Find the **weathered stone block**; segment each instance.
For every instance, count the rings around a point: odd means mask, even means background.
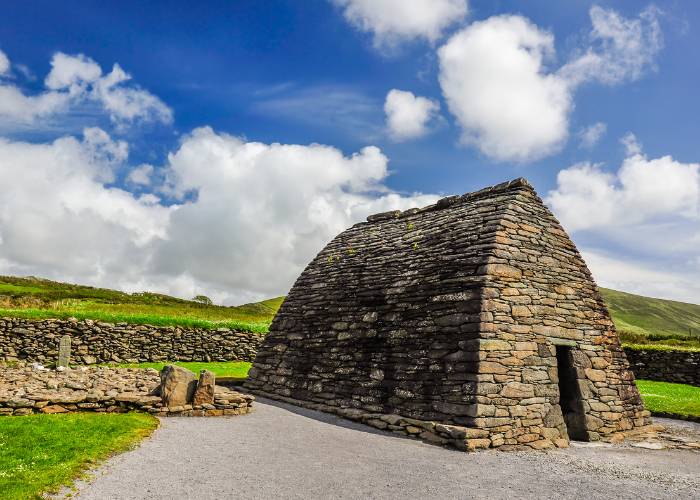
[[[160,394],[162,398],[164,406],[172,408],[173,407],[185,405],[192,400],[197,383],[195,374],[190,371],[175,365],[166,365],[161,372],[161,377]]]

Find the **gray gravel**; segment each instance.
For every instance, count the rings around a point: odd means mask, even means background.
[[[449,450],[379,431],[327,415],[259,398],[252,414],[228,418],[166,418],[153,436],[134,451],[115,457],[95,472],[91,483],[78,483],[79,497],[84,499],[275,498],[505,498],[700,498],[700,453],[680,450],[646,450],[622,446],[579,444],[569,449],[550,452],[506,452],[490,451],[468,454]]]

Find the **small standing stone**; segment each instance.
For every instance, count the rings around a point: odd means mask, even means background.
[[[65,335],[60,338],[59,349],[57,367],[68,368],[70,361],[71,341],[71,337],[69,335]]]
[[[192,399],[197,383],[195,374],[188,370],[178,366],[172,365],[166,365],[162,370],[160,374],[161,380],[160,393],[164,405],[169,408],[177,406],[183,406],[189,403]]]
[[[200,375],[195,392],[193,400],[193,405],[213,404],[214,400],[215,380],[215,375],[213,372],[206,370],[201,370]]]

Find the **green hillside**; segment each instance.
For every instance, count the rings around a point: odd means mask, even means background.
[[[679,335],[700,337],[700,305],[661,299],[651,298],[613,290],[601,288],[601,293],[607,304],[618,330],[630,333],[648,335],[652,334],[663,335]]]
[[[147,292],[131,294],[113,290],[63,283],[32,277],[25,278],[0,276],[0,316],[38,319],[75,317],[79,319],[92,319],[110,322],[144,323],[155,325],[175,325],[210,328],[227,327],[262,333],[267,331],[272,318],[281,304],[283,297],[268,300],[261,302],[232,307],[220,306],[172,297],[167,295]]]
[[[223,326],[239,328],[255,332],[266,332],[272,319],[283,301],[283,297],[232,307],[219,306],[181,299],[161,294],[147,292],[131,294],[113,290],[57,282],[31,277],[24,278],[0,276],[0,316],[8,316],[40,319],[52,317],[57,318],[75,317],[79,319],[93,319],[112,322],[144,323],[162,325],[196,326],[214,328]],[[603,288],[601,291],[623,340],[628,343],[662,343],[668,345],[700,346],[700,305],[645,297]]]

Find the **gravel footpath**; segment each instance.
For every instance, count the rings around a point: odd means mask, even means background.
[[[487,451],[469,454],[445,449],[380,431],[324,414],[258,398],[253,413],[244,416],[212,418],[165,418],[154,435],[135,450],[113,458],[95,472],[91,483],[77,483],[79,499],[276,498],[422,498],[504,498],[700,498],[700,452],[677,450],[648,450],[630,447],[595,444],[575,444],[572,448],[548,452],[509,452]]]

